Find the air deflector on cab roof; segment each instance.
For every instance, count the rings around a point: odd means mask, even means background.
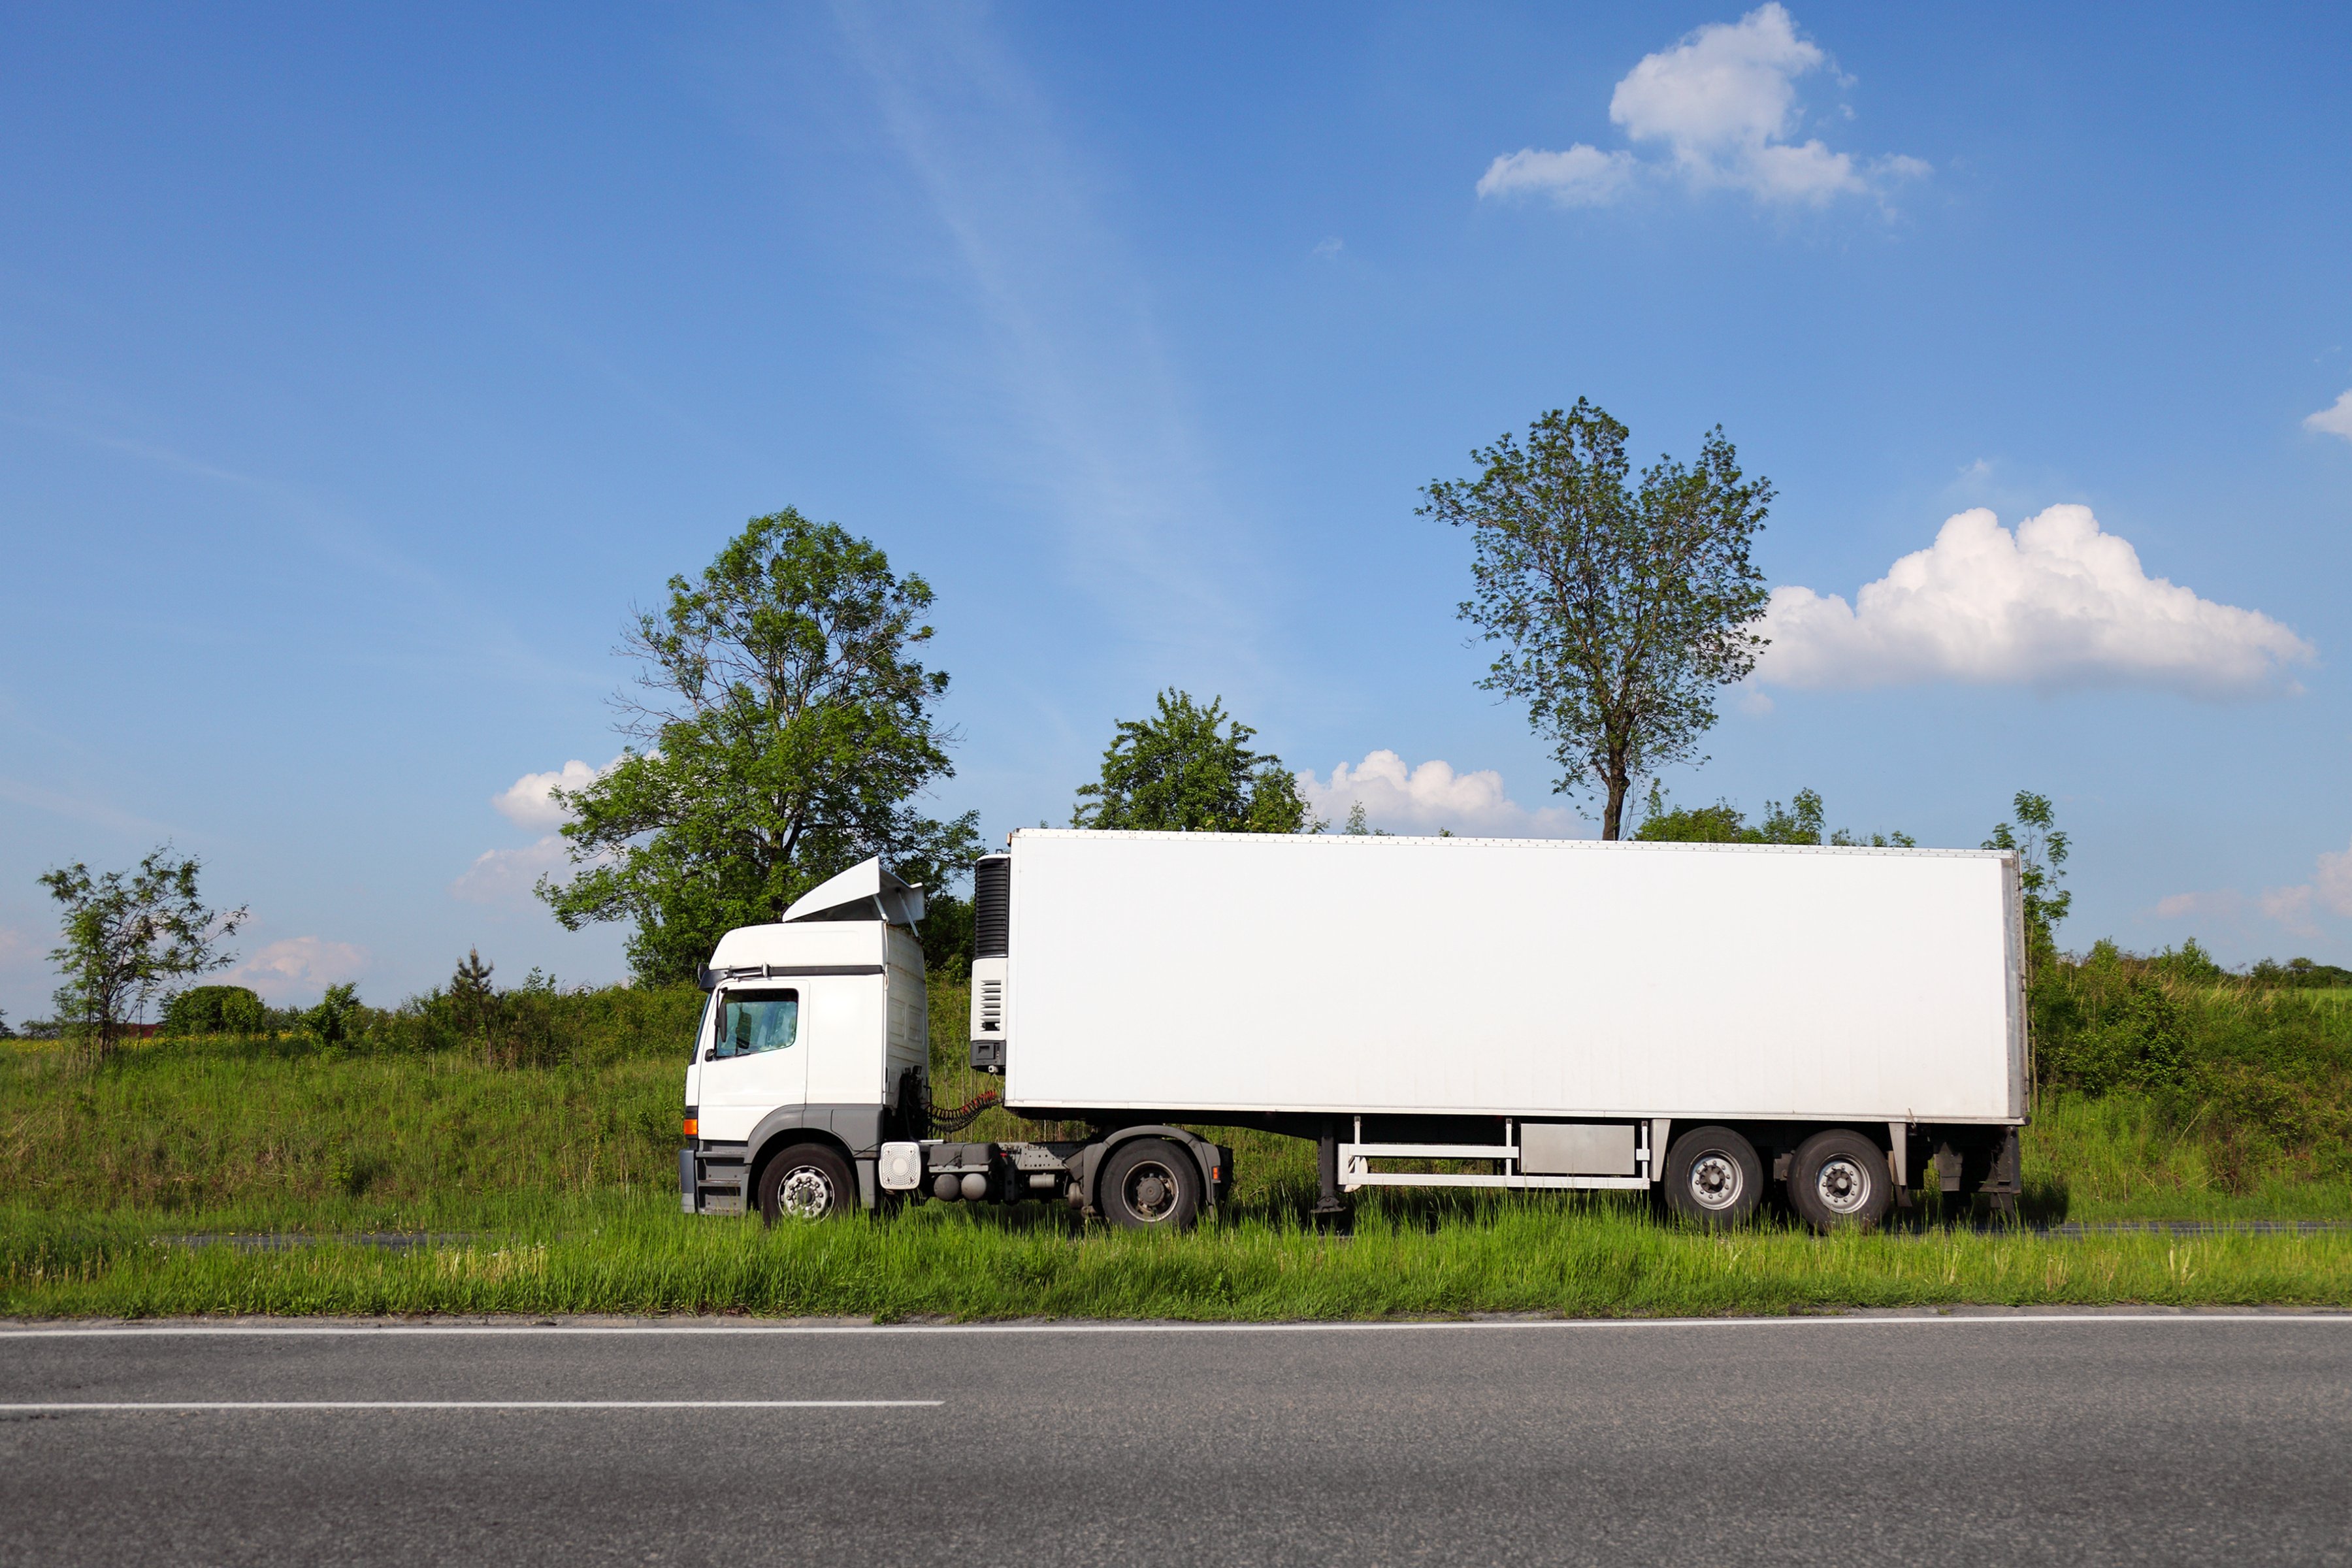
[[[925,894],[920,886],[908,884],[888,871],[876,857],[837,875],[799,898],[782,915],[781,923],[831,921],[881,921],[898,925],[916,925],[925,914]]]

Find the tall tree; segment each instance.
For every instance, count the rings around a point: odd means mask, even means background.
[[[2021,790],[2012,799],[2015,822],[1999,823],[1981,847],[2015,851],[2019,858],[2021,893],[2028,935],[2029,963],[2036,968],[2055,952],[2054,926],[2065,918],[2071,906],[2072,892],[2062,889],[2070,847],[2068,836],[2055,826],[2053,806],[2046,795]]]
[[[176,858],[167,844],[148,854],[134,870],[93,876],[82,862],[45,873],[38,880],[63,907],[61,944],[49,954],[66,979],[55,995],[58,1021],[79,1029],[94,1059],[102,1061],[114,1051],[125,1023],[169,982],[225,967],[235,957],[219,947],[247,920],[247,910],[215,910],[202,903],[198,885],[201,863],[197,857]]]
[[[622,731],[636,742],[597,781],[555,796],[573,816],[563,829],[577,872],[567,883],[542,878],[537,890],[568,929],[607,919],[635,921],[628,955],[641,980],[688,977],[728,928],[776,920],[801,893],[860,860],[879,854],[909,880],[938,887],[978,850],[977,813],[938,821],[910,803],[953,771],[946,752],[956,737],[933,714],[950,682],[912,656],[933,631],[924,621],[934,595],[919,575],[896,576],[884,552],[833,524],[815,524],[789,509],[752,520],[695,581],[673,576],[667,607],[637,615],[620,651],[640,659],[639,697],[624,697]]]
[[[1527,702],[1531,725],[1552,742],[1562,793],[1589,790],[1602,798],[1602,837],[1619,838],[1633,782],[1692,758],[1698,738],[1715,722],[1716,689],[1746,678],[1766,641],[1754,628],[1768,596],[1748,552],[1774,493],[1768,480],[1745,477],[1719,426],[1706,437],[1694,466],[1663,456],[1630,484],[1625,426],[1582,398],[1572,410],[1548,412],[1530,426],[1524,447],[1509,434],[1472,455],[1482,469],[1475,479],[1433,481],[1418,514],[1474,530],[1474,595],[1458,611],[1504,647],[1481,686]]]
[[[1673,807],[1659,783],[1653,779],[1643,808],[1643,819],[1631,837],[1642,841],[1895,847],[1916,847],[1916,840],[1905,832],[1874,832],[1865,837],[1841,828],[1824,833],[1825,813],[1822,796],[1811,788],[1799,789],[1789,805],[1767,799],[1762,822],[1750,826],[1740,811],[1726,799],[1708,806]]]
[[[1155,715],[1143,721],[1119,721],[1097,781],[1078,788],[1072,826],[1107,829],[1294,833],[1316,829],[1292,775],[1275,754],[1254,752],[1247,744],[1257,732],[1224,713],[1220,697],[1203,707],[1184,692],[1171,689],[1158,695]]]

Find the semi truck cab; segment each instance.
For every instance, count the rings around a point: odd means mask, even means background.
[[[869,859],[796,900],[778,922],[728,931],[697,978],[709,994],[698,1028],[685,1084],[685,1144],[680,1153],[681,1204],[688,1214],[741,1214],[751,1209],[812,1218],[877,1203],[877,1160],[884,1142],[917,1137],[928,1083],[929,1023],[924,958],[914,931],[924,911],[924,893]]]
[[[728,931],[698,978],[709,994],[686,1078],[680,1198],[686,1213],[813,1219],[878,1205],[886,1194],[951,1202],[1057,1201],[1126,1226],[1182,1228],[1215,1208],[1231,1186],[1232,1152],[1185,1129],[1130,1116],[1072,1142],[951,1142],[934,1137],[929,1094],[929,1016],[924,957],[914,930],[925,909],[924,894],[870,859],[796,900],[780,921]],[[1001,998],[1006,888],[1001,856],[981,863],[976,879],[976,922],[981,933],[975,995]]]

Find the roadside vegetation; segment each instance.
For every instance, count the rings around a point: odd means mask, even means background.
[[[765,1230],[755,1219],[686,1219],[677,1212],[676,1155],[684,1047],[702,997],[690,986],[567,991],[536,979],[481,998],[442,989],[393,1010],[350,1005],[331,1041],[323,1026],[129,1041],[95,1067],[56,1040],[0,1043],[0,1313],[730,1311],[962,1316],[1340,1317],[1483,1311],[1693,1313],[1969,1302],[2352,1303],[2352,1233],[2043,1236],[1926,1210],[1881,1237],[1816,1239],[1772,1219],[1727,1237],[1684,1232],[1622,1197],[1396,1192],[1363,1194],[1349,1239],[1314,1231],[1312,1149],[1244,1129],[1212,1132],[1236,1148],[1240,1181],[1223,1221],[1188,1237],[1111,1234],[1053,1206],[924,1205],[877,1220]],[[2105,945],[2045,965],[2034,984],[2039,1105],[2026,1136],[2027,1222],[2332,1220],[2352,1215],[2352,992],[2313,966],[2228,975],[2193,946],[2143,958]],[[936,1100],[948,1105],[998,1084],[963,1067],[964,986],[943,979],[932,994]],[[974,1136],[1053,1133],[991,1110]]]
[[[728,928],[773,919],[808,889],[874,855],[936,889],[920,935],[932,978],[933,1101],[947,1110],[1000,1086],[964,1066],[973,910],[944,889],[980,846],[976,815],[932,814],[957,734],[937,717],[950,678],[924,665],[932,590],[866,541],[787,510],[757,519],[623,632],[639,679],[622,695],[624,756],[581,788],[556,791],[574,874],[537,889],[564,925],[626,921],[635,985],[569,990],[535,970],[517,983],[469,951],[443,985],[387,1009],[341,984],[299,1010],[212,984],[247,911],[204,902],[197,861],[163,846],[128,872],[62,867],[41,879],[61,913],[55,1016],[16,1040],[0,1019],[0,1313],[727,1310],[874,1314],[1315,1317],[1507,1310],[1682,1313],[1953,1301],[2352,1302],[2352,1233],[2044,1236],[2051,1222],[2336,1220],[2352,1215],[2352,973],[2300,960],[2229,974],[2193,943],[2151,955],[2057,951],[2068,844],[2047,798],[2022,791],[1984,847],[2019,853],[2036,1056],[2021,1230],[1927,1202],[1879,1235],[1815,1238],[1770,1215],[1727,1236],[1676,1230],[1626,1196],[1389,1191],[1360,1194],[1351,1238],[1317,1233],[1312,1148],[1250,1130],[1202,1129],[1236,1150],[1237,1184],[1218,1222],[1192,1236],[1109,1234],[1057,1206],[916,1205],[870,1220],[765,1229],[754,1219],[684,1219],[676,1191],[682,1077],[701,994],[686,981]],[[1774,492],[1715,430],[1695,458],[1632,469],[1625,426],[1584,400],[1476,453],[1477,476],[1425,487],[1423,516],[1466,531],[1474,591],[1459,610],[1496,648],[1485,688],[1521,702],[1561,771],[1556,788],[1598,801],[1604,838],[1900,847],[1902,831],[1832,829],[1820,795],[1804,788],[1752,819],[1727,801],[1677,808],[1654,785],[1634,826],[1632,787],[1696,754],[1721,690],[1753,668],[1766,594],[1749,552]],[[1147,719],[1121,722],[1073,812],[1081,827],[1320,832],[1288,771],[1223,704],[1170,687]],[[1077,1137],[990,1109],[964,1137]]]

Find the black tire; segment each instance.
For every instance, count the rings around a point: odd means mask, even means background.
[[[1832,1129],[1815,1134],[1800,1146],[1791,1162],[1788,1184],[1790,1205],[1800,1219],[1817,1233],[1825,1234],[1843,1229],[1872,1230],[1883,1221],[1894,1200],[1894,1184],[1886,1152],[1869,1138],[1850,1129]]]
[[[1731,1129],[1708,1125],[1687,1131],[1674,1140],[1667,1155],[1660,1190],[1668,1211],[1688,1221],[1712,1229],[1738,1225],[1754,1213],[1765,1185],[1760,1160],[1749,1141]]]
[[[1097,1206],[1112,1224],[1125,1228],[1185,1231],[1196,1223],[1202,1200],[1202,1173],[1191,1152],[1170,1140],[1138,1137],[1115,1148],[1106,1159],[1097,1179]]]
[[[820,1144],[807,1143],[786,1148],[764,1166],[759,1184],[759,1209],[766,1224],[772,1226],[787,1219],[810,1221],[835,1218],[856,1212],[860,1205],[856,1181],[846,1161],[831,1149]]]

